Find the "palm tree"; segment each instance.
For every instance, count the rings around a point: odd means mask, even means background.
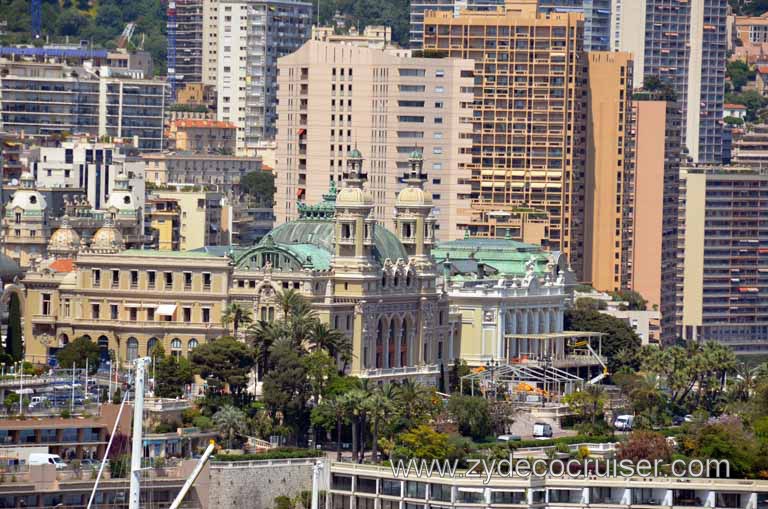
[[[309,332],[309,337],[310,349],[325,349],[331,357],[343,363],[342,372],[345,371],[347,364],[351,361],[353,352],[351,340],[348,336],[337,329],[329,327],[326,323],[317,320],[312,323]]]
[[[365,402],[367,396],[366,392],[361,389],[354,389],[341,396],[342,402],[345,408],[345,412],[352,425],[352,457],[355,462],[359,461],[361,448],[364,452],[364,443],[360,444],[362,435],[361,426]]]
[[[297,290],[290,288],[292,289],[287,289],[279,293],[277,297],[277,302],[282,311],[284,319],[288,319],[289,315],[296,314],[305,311],[309,306],[304,297]]]
[[[233,441],[237,436],[241,436],[247,432],[247,424],[246,415],[240,410],[230,405],[225,405],[213,417],[213,421],[222,437],[227,441],[227,447],[231,450]]]
[[[395,400],[402,416],[404,427],[409,429],[417,425],[420,420],[426,415],[432,412],[431,405],[432,391],[425,386],[415,383],[410,379],[406,379],[396,387],[396,396]]]
[[[233,335],[236,336],[240,325],[252,323],[252,315],[251,310],[236,302],[232,302],[226,306],[222,315],[221,320],[223,326],[228,327],[231,323],[233,326]]]
[[[328,416],[332,416],[335,421],[336,431],[336,441],[337,461],[341,462],[342,458],[341,440],[343,423],[347,420],[347,413],[348,407],[343,397],[335,397],[323,399],[318,406],[321,411]]]
[[[374,391],[366,400],[366,412],[372,422],[372,460],[375,464],[379,462],[378,446],[379,428],[381,421],[391,415],[394,409],[392,398],[394,394],[391,384],[387,384]]]

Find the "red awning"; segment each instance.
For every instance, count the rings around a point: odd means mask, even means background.
[[[303,197],[305,194],[305,190],[305,189],[301,188],[297,189],[296,197],[298,198],[303,198]]]
[[[298,131],[298,135],[300,136],[305,134],[306,133],[306,129],[302,128],[301,127]]]

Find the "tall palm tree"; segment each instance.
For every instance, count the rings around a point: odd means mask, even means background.
[[[305,310],[309,306],[302,294],[296,290],[291,288],[292,289],[287,289],[279,293],[277,297],[277,302],[283,314],[284,319],[286,319],[291,315]]]
[[[247,431],[247,424],[246,415],[240,410],[230,405],[226,405],[213,415],[213,422],[216,426],[220,435],[227,441],[227,447],[231,450],[234,439],[238,436],[244,435]]]
[[[332,398],[326,398],[322,400],[318,406],[327,416],[333,416],[335,421],[337,461],[340,462],[342,459],[341,438],[342,434],[342,427],[345,421],[347,421],[347,413],[348,407],[343,397],[336,397]]]
[[[317,320],[312,323],[309,332],[309,337],[310,349],[325,349],[329,355],[338,361],[344,362],[342,371],[346,369],[347,364],[351,361],[353,349],[351,341],[349,337],[337,329],[330,327],[325,323]]]
[[[370,419],[372,424],[372,461],[379,464],[378,443],[380,422],[392,414],[394,407],[392,399],[393,393],[391,385],[388,384],[373,391],[366,401],[366,412]]]
[[[365,401],[367,398],[367,393],[361,389],[353,389],[342,396],[341,398],[344,405],[346,414],[352,425],[352,457],[355,462],[360,461],[360,457],[364,455],[364,442],[361,444],[361,437],[364,441],[364,436],[361,430],[364,412]]]
[[[251,310],[237,302],[232,302],[225,307],[221,319],[222,325],[227,328],[231,323],[233,327],[233,335],[236,336],[240,326],[244,324],[250,324],[252,321],[252,315]]]

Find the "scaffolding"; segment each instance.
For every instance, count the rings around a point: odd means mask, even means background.
[[[465,384],[470,384],[470,392],[474,397],[476,388],[486,397],[520,403],[541,403],[559,401],[562,396],[569,394],[585,383],[583,378],[548,364],[522,365],[500,364],[502,365],[476,368],[473,373],[460,377],[460,389],[463,394]]]

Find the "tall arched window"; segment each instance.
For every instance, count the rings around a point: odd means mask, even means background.
[[[383,353],[384,349],[383,344],[384,328],[385,326],[383,317],[378,321],[376,342],[375,361],[375,368],[383,368]]]
[[[390,322],[388,341],[387,367],[390,368],[394,367],[396,361],[395,356],[395,350],[397,338],[397,318],[392,318]]]
[[[153,337],[148,340],[147,347],[147,356],[152,355],[152,353],[159,341],[156,337]]]
[[[129,362],[133,361],[138,358],[139,344],[138,340],[134,337],[130,337],[127,342],[127,361]]]
[[[188,352],[190,352],[199,346],[199,341],[194,338],[193,338],[188,341]]]
[[[400,346],[400,367],[405,367],[409,363],[407,362],[408,356],[408,326],[409,322],[407,318],[403,320],[401,329]]]
[[[171,354],[174,358],[178,359],[181,355],[182,343],[180,339],[176,338],[174,338],[171,342]]]

